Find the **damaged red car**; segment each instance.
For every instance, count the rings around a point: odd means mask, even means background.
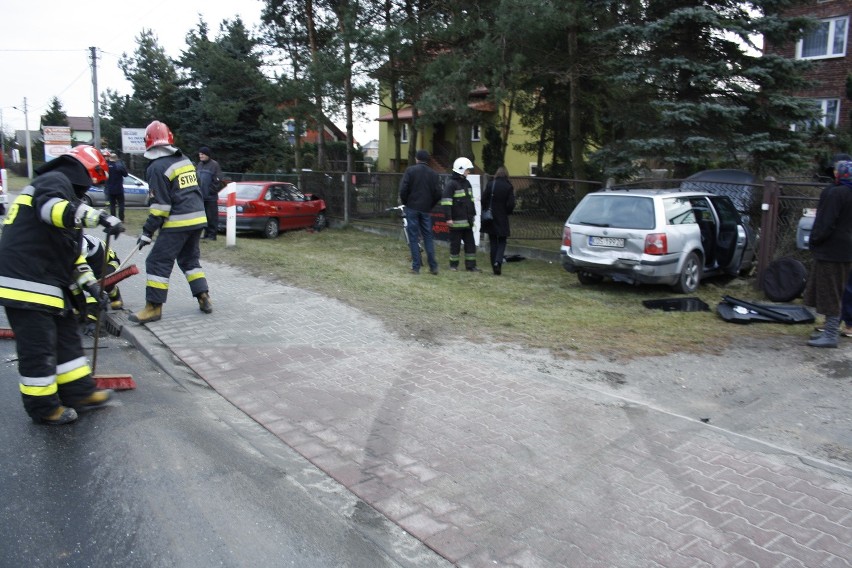
[[[328,221],[325,201],[311,194],[303,194],[295,185],[284,182],[252,181],[231,182],[221,190],[218,197],[219,229],[223,233],[226,227],[228,193],[234,192],[236,208],[236,230],[246,232],[259,232],[267,238],[275,238],[283,231],[299,229],[311,229],[319,231],[328,226]]]

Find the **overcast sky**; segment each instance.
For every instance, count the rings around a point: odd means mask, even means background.
[[[134,1],[118,0],[96,3],[63,2],[59,0],[0,0],[0,107],[4,130],[8,133],[25,128],[23,108],[26,97],[29,129],[38,129],[40,115],[47,111],[52,97],[57,96],[69,116],[93,116],[93,88],[89,47],[98,47],[97,78],[99,94],[109,88],[123,94],[130,94],[131,88],[117,65],[123,53],[132,54],[136,48],[136,39],[143,29],[152,29],[160,45],[170,57],[177,58],[186,47],[185,36],[203,18],[211,31],[211,38],[217,35],[220,22],[240,16],[249,29],[257,26],[263,4],[262,0],[207,0],[203,1],[171,0]],[[362,144],[379,136],[374,113],[366,120],[355,121],[355,139]],[[341,119],[337,126],[345,128]],[[139,128],[146,125],[127,125]]]

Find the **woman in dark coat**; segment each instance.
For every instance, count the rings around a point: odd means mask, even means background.
[[[512,214],[515,206],[515,198],[513,186],[509,180],[506,168],[501,166],[497,169],[494,179],[486,185],[481,201],[483,210],[491,209],[493,216],[493,220],[483,222],[481,231],[489,235],[490,258],[492,268],[494,275],[500,275],[506,249],[507,239],[510,235],[510,228],[508,216]]]
[[[841,309],[841,300],[847,278],[852,270],[852,161],[840,161],[835,166],[835,184],[824,189],[820,197],[817,212],[808,244],[814,259],[804,295],[804,304],[815,308],[817,312],[826,316],[825,324],[822,333],[808,341],[808,346],[819,347],[837,347]]]

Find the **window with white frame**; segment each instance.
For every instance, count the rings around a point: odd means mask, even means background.
[[[821,114],[821,118],[816,121],[816,125],[821,125],[827,127],[836,127],[839,123],[839,119],[840,99],[818,99],[813,101],[819,107]]]
[[[529,162],[529,176],[537,176],[539,172],[537,162]]]
[[[403,123],[401,124],[400,135],[400,139],[402,143],[408,143],[409,141],[409,132],[408,125],[407,123]]]
[[[811,102],[819,114],[818,118],[809,121],[802,125],[792,127],[793,130],[798,130],[799,128],[810,129],[815,128],[820,126],[829,128],[838,126],[839,122],[840,99],[812,99]]]
[[[802,39],[796,43],[796,59],[811,59],[837,57],[842,57],[846,55],[849,18],[845,16],[819,21],[816,27],[808,32]]]
[[[480,141],[481,139],[481,130],[479,125],[473,125],[471,128],[471,141]]]

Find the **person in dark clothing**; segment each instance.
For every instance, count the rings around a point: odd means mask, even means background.
[[[110,210],[110,214],[118,217],[123,223],[125,216],[125,202],[124,185],[123,181],[129,174],[125,166],[118,156],[115,152],[109,152],[107,156],[109,169],[109,176],[105,185],[105,194],[109,202]]]
[[[203,239],[216,240],[218,229],[218,193],[222,186],[222,180],[223,174],[219,163],[211,158],[211,152],[208,146],[203,146],[198,150],[199,162],[196,166],[198,181],[204,201],[204,206],[207,224]]]
[[[167,301],[170,276],[176,261],[189,284],[191,294],[197,299],[201,312],[213,313],[206,276],[201,266],[199,245],[202,230],[207,222],[195,165],[175,146],[173,134],[164,122],[154,121],[148,125],[145,135],[145,157],[151,161],[146,171],[146,178],[153,195],[148,216],[137,242],[139,249],[152,243],[154,233],[159,231],[159,235],[146,260],[146,306],[139,312],[130,315],[129,320],[136,323],[147,323],[161,320],[162,305]]]
[[[416,164],[407,168],[400,183],[399,192],[400,202],[404,205],[407,225],[406,229],[412,260],[411,273],[419,274],[422,262],[419,246],[419,241],[422,235],[431,275],[438,275],[438,265],[435,255],[432,225],[431,211],[439,202],[441,198],[438,173],[426,164],[430,158],[428,151],[420,149],[415,154]]]
[[[482,232],[488,234],[490,258],[492,268],[494,275],[501,275],[507,240],[510,235],[510,225],[508,216],[512,214],[515,206],[515,196],[513,187],[508,177],[508,170],[501,165],[495,173],[495,177],[486,187],[482,197],[482,204],[483,210],[490,209],[493,217],[491,221],[483,221]]]
[[[826,315],[824,329],[809,340],[808,345],[814,347],[837,347],[839,332],[842,300],[845,284],[852,269],[852,161],[839,161],[835,167],[835,184],[827,187],[821,193],[815,218],[809,241],[813,262],[804,295],[804,304],[815,308],[818,313]]]
[[[116,237],[125,229],[119,219],[87,205],[81,200],[92,184],[99,185],[106,181],[108,166],[101,153],[92,146],[82,144],[41,166],[36,171],[39,175],[16,198],[5,221],[0,242],[0,302],[14,333],[18,359],[19,385],[24,409],[35,423],[53,425],[69,424],[79,418],[76,412],[101,407],[111,398],[112,391],[97,389],[89,363],[84,353],[73,303],[73,289],[85,290],[103,311],[109,307],[109,299],[100,289],[97,279],[81,254],[83,227],[103,226],[106,233]]]
[[[473,163],[467,158],[462,157],[455,160],[450,180],[446,183],[442,192],[441,204],[444,210],[446,221],[450,229],[450,249],[449,260],[450,270],[455,271],[459,268],[461,242],[464,241],[465,261],[465,269],[470,272],[482,272],[476,265],[476,245],[473,232],[474,219],[476,214],[471,185],[466,177],[473,168]]]

